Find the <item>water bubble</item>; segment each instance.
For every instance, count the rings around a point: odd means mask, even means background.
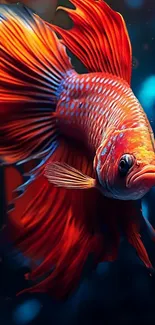
[[[139,66],[139,62],[137,58],[133,56],[132,62],[132,66],[134,70],[135,69]]]
[[[13,313],[13,319],[16,325],[26,325],[28,324],[37,317],[40,311],[41,307],[41,303],[36,299],[30,299],[17,306],[14,312]]]
[[[144,51],[148,51],[149,49],[149,44],[148,43],[144,43],[143,45],[143,49]]]
[[[139,8],[144,4],[144,0],[125,0],[125,2],[129,7],[134,8]]]
[[[142,213],[145,219],[148,220],[149,218],[148,204],[146,200],[144,198],[142,201]]]
[[[98,275],[102,275],[102,276],[106,274],[107,274],[108,270],[109,272],[109,267],[110,263],[109,262],[105,262],[103,263],[99,263],[97,267],[96,272]]]
[[[140,90],[139,88],[138,98],[140,101],[142,105],[146,110],[148,115],[150,116],[150,115],[154,116],[154,112],[155,98],[155,75],[149,75],[151,76],[147,77],[141,85]]]

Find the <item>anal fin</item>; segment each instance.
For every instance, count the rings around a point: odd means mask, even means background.
[[[138,255],[141,260],[146,266],[148,268],[152,268],[152,264],[149,258],[148,254],[144,245],[141,238],[140,231],[140,225],[143,218],[140,204],[139,202],[131,201],[123,201],[121,205],[121,216],[120,221],[121,219],[121,225],[126,236],[130,244],[135,248]]]
[[[102,209],[100,208],[104,200],[100,193],[95,189],[81,190],[74,190],[54,187],[47,179],[44,175],[43,169],[37,178],[32,181],[23,195],[15,201],[15,209],[9,213],[10,229],[14,243],[24,254],[24,255],[32,260],[32,270],[30,274],[30,280],[34,281],[34,286],[28,289],[28,291],[44,291],[57,295],[55,296],[65,295],[74,288],[81,274],[82,269],[89,253],[93,252],[96,262],[101,258],[103,251],[103,236],[100,230],[100,221],[99,215]],[[93,166],[92,160],[87,153],[77,146],[62,140],[57,148],[47,163],[53,163],[57,161],[66,163],[82,172],[90,177],[94,177]],[[43,275],[47,275],[49,270],[54,270],[45,279],[38,283],[36,279],[42,279]],[[36,266],[35,261],[40,261],[40,265]]]

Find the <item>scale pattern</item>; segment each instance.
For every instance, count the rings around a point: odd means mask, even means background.
[[[59,91],[60,93],[57,108],[58,119],[65,134],[83,140],[83,136],[87,144],[91,146],[92,150],[95,151],[100,145],[105,134],[111,127],[122,132],[123,129],[140,127],[142,126],[146,126],[147,121],[146,116],[140,104],[127,83],[121,79],[105,73],[95,73],[79,75],[75,72],[71,72],[67,80],[60,85]]]

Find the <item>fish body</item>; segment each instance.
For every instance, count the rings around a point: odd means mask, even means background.
[[[147,128],[152,134],[153,132],[150,127],[146,116],[140,104],[127,83],[121,79],[104,73],[92,73],[80,75],[71,70],[70,76],[66,78],[60,86],[63,90],[59,94],[56,112],[57,117],[63,131],[73,138],[74,136],[74,128],[82,131],[81,138],[82,141],[84,135],[87,146],[91,146],[93,152],[96,152],[103,141],[107,130],[114,130],[118,133],[122,134],[126,129],[130,128],[134,129],[139,128]],[[65,125],[66,127],[66,131],[64,131]],[[78,138],[80,135],[78,131]]]
[[[100,164],[103,170],[105,160],[107,165],[107,155],[110,154],[110,163],[115,163],[120,156],[120,152],[125,154],[129,149],[137,157],[137,161],[143,157],[143,162],[144,166],[152,160],[154,164],[154,151],[153,132],[146,115],[143,109],[128,84],[124,80],[105,73],[94,73],[79,75],[73,71],[70,71],[68,76],[60,86],[61,92],[58,88],[59,98],[56,111],[57,120],[60,128],[64,135],[76,140],[83,142],[95,156],[94,161],[94,168],[98,170]],[[134,192],[132,188],[132,199],[137,199],[142,197],[147,189],[146,185],[142,188],[137,188]],[[123,184],[123,194],[122,199],[131,198],[131,193],[127,188],[127,196]],[[109,197],[118,197],[117,193],[110,193],[103,191]],[[99,170],[98,176],[102,186],[103,185],[102,176]]]
[[[124,20],[121,15],[115,12],[102,0],[72,0],[76,10],[61,8],[66,11],[73,21],[73,28],[67,31],[45,22],[29,9],[21,5],[12,7],[5,5],[0,5],[0,28],[1,50],[0,84],[0,159],[5,168],[6,193],[9,210],[8,216],[9,220],[8,224],[14,244],[32,261],[31,272],[26,278],[34,285],[26,290],[31,292],[38,291],[47,292],[60,298],[72,292],[80,278],[85,263],[90,254],[93,254],[94,266],[101,261],[112,261],[116,259],[119,246],[121,228],[145,265],[150,269],[152,265],[139,234],[140,228],[141,209],[135,201],[143,196],[155,183],[155,153],[153,132],[146,115],[130,87],[132,54],[130,42]],[[75,71],[66,52],[66,46],[81,60],[89,72],[81,75]],[[154,238],[154,229],[147,223],[150,234]],[[60,35],[61,40],[57,37],[55,31]],[[33,261],[42,261],[39,265]]]

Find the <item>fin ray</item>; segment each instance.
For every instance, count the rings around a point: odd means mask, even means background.
[[[121,222],[122,226],[125,233],[129,242],[135,249],[138,255],[141,260],[148,268],[152,268],[152,265],[148,255],[141,238],[140,231],[140,224],[143,219],[141,207],[140,202],[128,201],[122,203],[122,212],[124,213],[124,217],[122,213]]]
[[[26,6],[18,6],[0,5],[1,20],[0,27],[1,49],[0,84],[0,144],[0,156],[5,164],[14,164],[24,160],[38,157],[47,155],[53,148],[52,143],[59,138],[59,132],[57,126],[55,115],[56,104],[58,100],[57,95],[57,91],[62,80],[69,70],[72,70],[72,66],[66,52],[65,47],[61,44],[56,35],[45,23],[41,18],[34,14]]]
[[[103,246],[101,243],[103,239],[98,226],[98,222],[96,218],[97,213],[100,211],[99,206],[102,202],[100,194],[95,189],[83,190],[71,190],[54,187],[44,176],[44,167],[42,167],[40,174],[28,187],[23,196],[16,200],[14,211],[9,213],[10,229],[15,246],[19,248],[23,253],[33,261],[32,270],[30,274],[30,278],[34,284],[34,287],[29,288],[28,291],[47,291],[56,295],[64,295],[74,288],[81,274],[81,270],[90,251],[94,252],[97,260],[102,254]],[[88,156],[80,150],[62,140],[58,147],[50,158],[47,164],[58,161],[66,163],[80,170],[90,176],[94,176],[92,161],[88,159]],[[47,278],[35,285],[35,281],[54,267],[54,270]],[[36,266],[35,261],[40,261],[40,265]],[[60,293],[59,286],[62,282],[62,290]]]
[[[75,6],[76,10],[62,7],[58,7],[58,11],[60,9],[66,12],[72,20],[74,25],[71,30],[65,30],[57,26],[52,25],[52,27],[62,38],[62,43],[66,45],[73,54],[79,58],[89,71],[96,72],[106,72],[118,76],[126,81],[130,84],[132,61],[132,53],[130,41],[123,17],[118,13],[113,10],[102,0],[94,1],[96,0],[69,0]]]
[[[86,175],[85,175],[78,170],[66,164],[62,164],[57,162],[52,164],[48,164],[45,169],[45,176],[48,178],[49,182],[57,186],[72,189],[84,189],[92,188],[96,187],[96,180],[93,178]]]

